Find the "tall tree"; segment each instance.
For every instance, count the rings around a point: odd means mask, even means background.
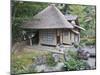
[[[18,1],[14,1],[10,2],[13,4],[11,5],[12,11],[12,42],[20,41],[22,36],[22,29],[20,27],[23,23],[25,21],[29,20],[36,14],[47,6],[47,4],[45,3],[39,3],[35,2],[34,4],[34,2],[30,2]]]
[[[63,8],[64,12],[66,7],[67,14],[68,13],[73,14],[73,15],[77,15],[79,19],[80,26],[81,26],[87,30],[85,31],[81,31],[81,37],[87,37],[85,36],[90,37],[95,37],[95,27],[96,23],[95,22],[95,16],[96,16],[95,12],[96,14],[95,10],[95,6],[91,6],[90,4],[90,6],[84,5],[66,5],[68,6]]]

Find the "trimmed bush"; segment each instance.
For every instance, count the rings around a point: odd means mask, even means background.
[[[68,57],[67,61],[64,62],[64,67],[66,71],[70,71],[81,70],[85,70],[90,69],[90,65],[89,67],[88,63],[85,62],[85,61],[78,59],[77,51],[71,50],[68,51],[68,55],[67,59]]]
[[[76,60],[72,58],[70,59],[64,63],[65,70],[68,71],[81,70],[85,70],[90,69],[90,66],[85,62],[81,60]]]
[[[47,60],[46,64],[49,66],[54,66],[58,63],[57,62],[56,63],[51,53],[50,52],[47,56]]]
[[[68,56],[71,58],[78,59],[77,52],[77,51],[68,50]]]

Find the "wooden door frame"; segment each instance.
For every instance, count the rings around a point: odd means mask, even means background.
[[[57,44],[63,44],[61,43],[63,43],[63,29],[56,29],[56,40]],[[59,39],[59,43],[58,42],[58,37],[59,37]],[[58,33],[59,31],[59,36]]]

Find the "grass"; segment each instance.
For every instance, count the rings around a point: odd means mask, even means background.
[[[11,73],[14,74],[30,73],[36,73],[35,68],[32,64],[35,63],[32,59],[35,57],[39,56],[43,56],[44,55],[48,57],[47,59],[47,63],[46,63],[50,68],[50,66],[54,66],[57,64],[54,62],[54,58],[53,60],[52,57],[51,52],[46,51],[45,49],[45,51],[41,50],[43,51],[30,49],[28,48],[24,48],[22,51],[18,52],[16,52],[12,53],[11,60]],[[71,68],[72,71],[74,67],[72,67],[70,66],[73,66],[74,63],[76,65],[76,63],[80,64],[77,62],[79,61],[76,61],[77,60],[77,53],[74,51],[69,50],[68,52],[68,56],[69,56],[74,59],[74,60],[70,60],[69,61],[69,63],[65,62],[65,64],[68,70],[70,70],[70,68]],[[64,59],[62,54],[61,57],[60,61],[63,62],[64,62]],[[76,62],[75,62],[73,61],[75,60]],[[75,70],[76,68],[76,67],[75,65]],[[72,62],[72,64],[71,63],[70,62]],[[80,63],[82,63],[81,61]],[[69,66],[67,65],[71,65]]]
[[[18,52],[12,53],[11,60],[11,73],[13,74],[26,73],[31,71],[28,71],[28,67],[33,63],[34,63],[36,62],[32,61],[32,58],[35,57],[43,55],[48,55],[48,52],[47,51],[43,51],[31,50],[28,49],[24,50],[20,51],[22,52]],[[34,73],[34,68],[33,71]]]
[[[26,73],[24,74],[29,73],[36,73],[37,71],[35,69],[36,65],[32,66],[34,65],[31,65],[37,63],[32,59],[34,58],[38,56],[38,57],[41,56],[39,57],[44,56],[46,56],[46,64],[49,68],[50,67],[56,66],[57,62],[55,62],[53,57],[52,56],[52,52],[51,52],[44,50],[35,50],[28,48],[24,48],[24,49],[18,52],[16,52],[12,53],[11,60],[11,73],[14,74],[19,74]],[[62,62],[64,61],[63,56],[64,55],[60,55],[60,61],[59,62],[63,61]]]

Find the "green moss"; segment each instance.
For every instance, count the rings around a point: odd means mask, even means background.
[[[11,59],[11,73],[14,74],[26,73],[30,73],[34,72],[32,73],[37,72],[33,70],[35,69],[29,65],[31,65],[36,62],[32,61],[32,58],[35,57],[40,56],[38,55],[43,55],[44,53],[44,55],[49,53],[46,51],[41,51],[43,52],[34,50],[33,51],[27,52],[28,51],[17,52],[12,54]],[[30,66],[30,67],[29,68],[29,66]]]

